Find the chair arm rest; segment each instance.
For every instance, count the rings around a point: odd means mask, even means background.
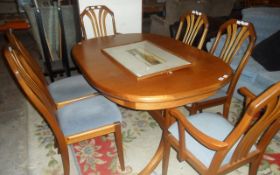
[[[255,99],[256,97],[256,95],[249,90],[249,89],[245,87],[242,87],[238,89],[238,92],[242,95],[244,96],[245,100],[245,106],[247,107],[249,103]]]
[[[228,143],[218,140],[205,134],[192,125],[186,118],[178,109],[174,108],[173,109],[169,109],[169,113],[172,117],[176,118],[179,123],[180,121],[186,131],[187,130],[189,134],[193,137],[199,142],[208,148],[216,151],[221,150],[222,150],[228,147]]]

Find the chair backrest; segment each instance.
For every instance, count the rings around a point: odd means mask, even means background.
[[[227,138],[225,141],[233,145],[240,137],[241,139],[236,148],[231,159],[231,162],[239,161],[248,156],[249,152],[254,144],[258,150],[263,153],[273,137],[280,129],[280,81],[271,87],[263,93],[250,103],[244,114],[242,118],[233,131]]]
[[[109,27],[107,26],[111,25],[110,28],[112,29],[111,31],[113,35],[116,34],[116,28],[114,14],[110,9],[105,6],[101,5],[96,5],[98,6],[90,6],[86,7],[80,15],[80,19],[81,25],[82,35],[83,39],[89,39],[89,37],[87,33],[87,31],[89,31],[86,27],[85,22],[86,20],[90,22],[91,26],[90,26],[93,33],[93,37],[100,37],[110,35],[107,33],[111,30],[108,30]]]
[[[32,76],[28,73],[31,73],[24,68],[28,66],[26,61],[19,52],[19,51],[10,47],[4,48],[4,55],[9,66],[19,85],[25,94],[28,99],[38,111],[46,122],[47,122],[53,132],[58,144],[59,150],[67,150],[67,145],[63,134],[58,124],[56,117],[56,106],[48,91],[47,87],[41,84],[37,84],[37,82],[33,80]],[[64,157],[65,155],[68,161],[68,152],[61,152]],[[65,173],[68,170],[64,169]]]
[[[239,64],[234,73],[234,75],[230,83],[227,93],[228,97],[231,99],[233,93],[237,82],[243,69],[247,63],[250,56],[255,45],[256,37],[256,35],[254,27],[251,23],[238,20],[234,19],[230,19],[220,26],[218,33],[212,46],[210,50],[211,55],[212,54],[218,54],[217,56],[221,58],[225,62],[229,64],[231,63],[233,59],[239,51],[241,47],[245,50],[242,54]],[[223,37],[225,37],[225,42],[220,42]],[[222,48],[219,53],[215,53],[219,50],[216,48]],[[246,41],[248,43],[244,48],[244,42],[246,45]]]
[[[30,53],[22,43],[15,35],[12,30],[10,30],[6,32],[6,36],[10,45],[15,49],[16,49],[20,52],[22,56],[21,58],[25,60],[30,68],[31,68],[38,78],[39,80],[40,81],[46,85],[48,84],[45,77],[44,76],[43,72],[37,60],[33,59],[33,58]]]
[[[274,135],[279,131],[280,127],[280,82],[279,82],[253,100],[246,109],[243,116],[227,137],[221,141],[208,137],[206,132],[205,134],[195,128],[184,116],[178,109],[171,109],[169,114],[179,120],[179,158],[181,149],[181,158],[184,151],[185,136],[184,135],[185,130],[197,140],[204,145],[211,145],[211,149],[216,151],[210,164],[209,167],[204,166],[199,160],[193,157],[189,157],[188,159],[192,165],[195,165],[195,167],[200,173],[212,175],[213,174],[225,174],[253,160],[258,158],[262,159],[262,156]],[[230,151],[232,152],[229,163],[224,166],[221,166],[225,158]]]
[[[200,37],[200,39],[197,46],[200,50],[202,48],[205,41],[206,36],[208,31],[209,25],[208,20],[206,15],[200,12],[196,11],[190,11],[192,12],[188,12],[180,17],[180,21],[179,25],[175,38],[176,40],[180,40],[184,43],[189,45],[193,45],[194,42],[199,35]]]

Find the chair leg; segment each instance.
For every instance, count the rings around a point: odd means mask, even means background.
[[[197,113],[198,109],[197,107],[198,107],[196,103],[192,103],[194,104],[191,104],[191,107],[187,107],[188,111],[189,111],[189,115],[193,115]]]
[[[260,154],[260,156],[252,162],[250,163],[249,168],[249,175],[256,175],[258,170],[258,168],[262,160],[263,154]]]
[[[62,160],[64,172],[64,175],[69,175],[70,173],[70,166],[69,157],[67,145],[63,145],[58,147],[59,148]],[[60,144],[59,142],[58,140],[58,144]]]
[[[223,105],[223,114],[224,118],[228,119],[229,112],[230,106],[230,102],[225,102]]]
[[[121,128],[121,124],[120,123],[116,125],[116,131],[114,132],[116,145],[117,149],[117,152],[121,168],[122,172],[123,171],[125,170],[125,166],[123,153],[122,138]]]
[[[59,147],[57,139],[55,137],[54,142],[54,148],[57,148],[57,153],[60,154],[60,147]]]
[[[168,169],[169,159],[171,146],[169,142],[166,140],[164,140],[164,150],[163,154],[162,169],[162,175],[167,175]],[[163,138],[166,139],[168,138]]]

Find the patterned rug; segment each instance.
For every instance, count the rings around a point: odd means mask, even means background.
[[[88,140],[69,146],[70,159],[71,165],[71,175],[135,175],[143,169],[155,152],[161,137],[161,130],[157,124],[147,112],[143,111],[136,111],[119,107],[123,116],[122,128],[124,152],[126,167],[125,173],[121,171],[119,166],[113,134],[106,136]],[[53,136],[48,127],[31,105],[28,105],[28,113],[29,151],[29,175],[59,175],[63,174],[60,156],[54,148]],[[280,136],[275,136],[272,142],[269,146],[263,159],[262,164],[258,172],[259,175],[280,175],[280,156],[279,152],[280,148]],[[198,174],[186,163],[184,162],[178,163],[175,152],[171,150],[169,169],[168,173],[177,175],[186,174],[194,175]],[[235,123],[242,109],[241,102],[233,99],[229,120],[233,123]],[[248,166],[244,166],[230,173],[232,175],[239,175],[248,174]],[[161,175],[161,163],[152,174],[157,175]],[[214,108],[207,110],[212,112],[219,110],[219,108]],[[187,111],[182,108],[183,112]]]

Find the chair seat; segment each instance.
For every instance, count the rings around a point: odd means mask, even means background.
[[[205,134],[216,139],[220,141],[223,141],[230,133],[233,130],[234,126],[228,121],[223,117],[217,114],[211,113],[200,113],[189,117],[187,117],[187,120],[191,122],[196,128]],[[199,160],[208,168],[210,164],[215,153],[215,151],[209,149],[204,146],[198,142],[190,135],[186,132],[185,136],[186,144],[187,149]],[[178,128],[177,122],[176,122],[169,128],[169,132],[177,139],[179,139]],[[238,141],[232,148],[226,156],[223,162],[222,161],[222,165],[229,163],[231,157],[238,143]],[[254,147],[250,150],[252,151],[256,150],[256,147]]]
[[[84,99],[70,104],[63,107],[58,110],[57,114],[59,123],[61,127],[63,133],[67,136],[87,131],[94,129],[117,122],[121,122],[121,114],[117,106],[106,98],[102,96],[94,96],[96,97]]]
[[[57,103],[73,99],[92,94],[97,92],[94,88],[89,85],[82,75],[76,75],[74,76],[68,77],[54,82],[49,85],[48,88],[50,92],[51,95],[56,103]]]

